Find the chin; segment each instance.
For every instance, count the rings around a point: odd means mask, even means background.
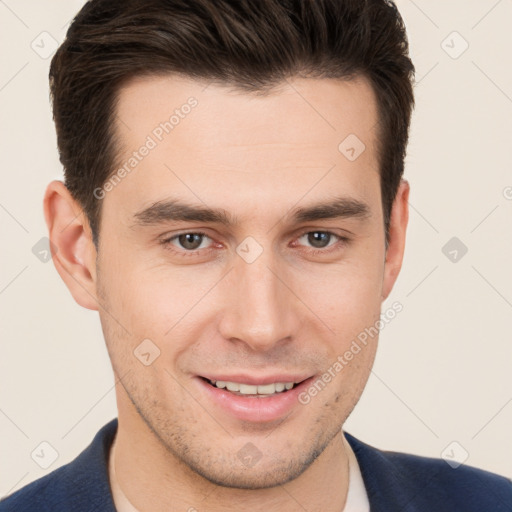
[[[227,473],[224,467],[221,473],[210,471],[201,471],[194,468],[195,471],[211,483],[221,487],[236,489],[254,490],[263,489],[269,489],[283,485],[295,479],[307,469],[307,465],[300,468],[293,468],[288,467],[284,469],[271,468],[262,466],[257,470],[254,468],[248,467],[242,468],[238,467]]]

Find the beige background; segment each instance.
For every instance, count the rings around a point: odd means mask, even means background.
[[[512,314],[512,29],[512,0],[402,0],[397,2],[408,27],[412,57],[417,69],[416,106],[405,174],[411,185],[409,238],[402,273],[384,309],[398,300],[404,309],[383,331],[375,367],[361,401],[346,424],[346,430],[377,447],[431,456],[468,459],[464,462],[512,477],[512,344],[510,325]],[[41,201],[47,182],[61,176],[49,103],[47,76],[51,50],[63,39],[68,23],[84,2],[65,0],[47,2],[5,0],[0,2],[2,56],[0,65],[1,161],[0,217],[3,243],[0,283],[1,341],[0,374],[0,497],[13,491],[74,458],[90,442],[96,431],[116,414],[113,380],[97,314],[76,305],[50,262],[42,263],[31,250],[46,233]],[[453,236],[468,247],[468,252],[453,263],[441,250]],[[48,442],[59,455],[47,469],[41,468],[30,455],[44,452],[46,464],[51,462],[52,449],[39,443]]]

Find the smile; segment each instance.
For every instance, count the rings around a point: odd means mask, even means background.
[[[198,376],[195,380],[200,388],[200,392],[213,407],[217,408],[223,416],[227,415],[239,420],[257,423],[281,420],[290,414],[295,409],[304,410],[303,406],[298,399],[300,393],[310,385],[315,376],[303,379],[300,377],[295,380],[287,380],[291,377],[282,379],[276,375],[274,382],[269,379],[260,379],[268,382],[258,383],[253,379],[239,377],[240,381],[244,380],[247,382],[240,382],[236,380],[220,380]],[[249,384],[247,380],[253,380]]]

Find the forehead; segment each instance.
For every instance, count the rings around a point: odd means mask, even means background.
[[[211,137],[193,141],[194,146],[209,147],[221,143],[233,146],[247,142],[255,143],[296,142],[301,139],[305,142],[315,143],[323,140],[330,145],[349,133],[354,133],[365,140],[366,145],[373,143],[368,138],[377,121],[376,102],[372,87],[364,77],[359,76],[352,80],[300,78],[289,79],[266,92],[252,92],[242,91],[228,84],[224,85],[214,84],[173,75],[135,77],[119,89],[116,127],[120,134],[129,139],[132,125],[136,124],[137,130],[149,133],[160,123],[168,121],[176,110],[181,119],[180,111],[191,98],[195,98],[199,108],[193,108],[193,131],[201,130],[201,135],[214,134],[215,140]]]
[[[169,75],[137,78],[124,85],[119,92],[115,128],[122,147],[118,167],[128,163],[131,158],[133,166],[124,166],[129,171],[111,196],[119,196],[123,191],[124,197],[138,206],[163,199],[169,193],[187,196],[196,199],[216,195],[226,201],[227,194],[243,197],[246,192],[270,203],[287,195],[295,201],[310,188],[324,194],[342,182],[349,188],[345,191],[362,194],[379,180],[376,147],[377,107],[373,90],[367,81],[361,77],[351,81],[328,79],[291,79],[265,94],[242,92],[231,87]],[[133,157],[143,146],[151,147],[143,157]]]

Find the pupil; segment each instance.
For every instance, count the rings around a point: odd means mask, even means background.
[[[317,247],[324,247],[328,245],[330,235],[328,233],[320,232],[313,232],[308,235],[309,242],[314,246]],[[323,238],[323,241],[326,243],[321,243]],[[319,241],[320,241],[320,245],[317,245]]]
[[[184,248],[189,249],[195,249],[200,246],[201,238],[202,235],[193,233],[186,233],[188,234],[180,235],[179,238],[180,243]],[[199,240],[199,243],[196,242]]]

